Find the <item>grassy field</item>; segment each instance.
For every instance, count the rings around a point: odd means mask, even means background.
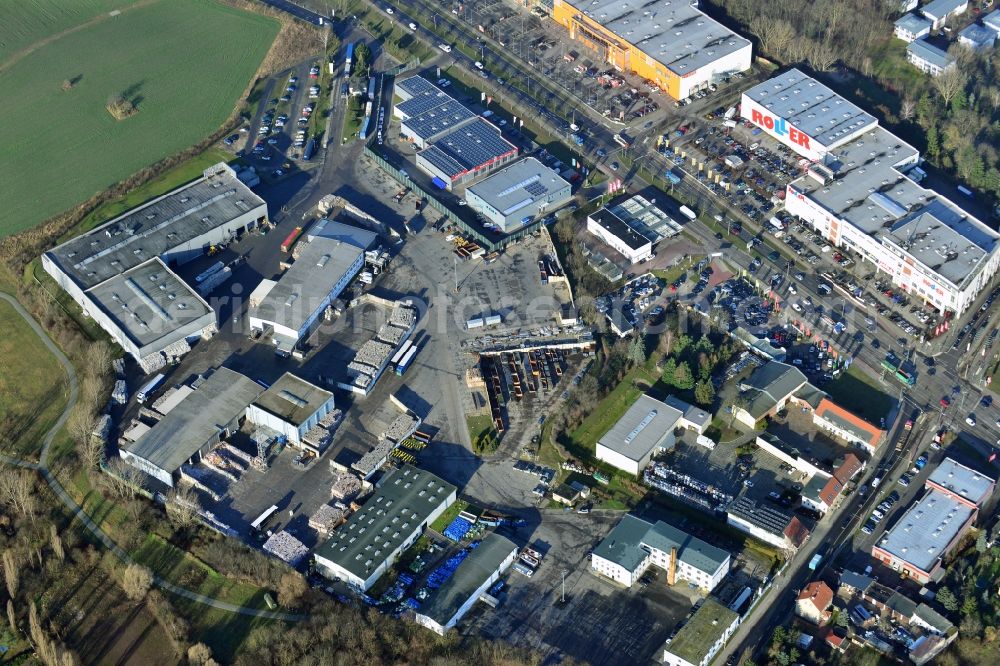
[[[876,425],[889,413],[895,401],[892,397],[883,392],[876,382],[864,373],[852,367],[823,388],[837,404]]]
[[[41,446],[41,437],[59,415],[65,405],[66,393],[66,376],[56,360],[24,319],[5,301],[0,301],[0,321],[4,321],[4,335],[0,337],[0,437],[4,449],[18,454],[36,458]]]
[[[638,381],[647,385],[653,385],[657,378],[654,371],[645,366],[637,366],[628,372],[625,377],[597,406],[570,435],[567,447],[570,453],[585,459],[593,458],[595,451],[596,443],[617,421],[639,397],[644,391],[633,384]]]
[[[470,415],[466,416],[467,426],[474,451],[479,451],[486,440],[496,439],[496,435],[493,422],[489,414],[482,414],[480,415]]]
[[[13,56],[45,39],[58,34],[63,31],[100,17],[113,10],[126,8],[136,0],[74,0],[70,2],[63,0],[19,0],[15,2],[7,2],[0,4],[0,66]]]
[[[278,31],[277,21],[203,0],[151,0],[147,4],[65,35],[39,48],[0,73],[0,98],[5,99],[5,120],[10,131],[0,166],[0,234],[8,234],[37,224],[165,156],[182,150],[214,131],[229,116]],[[118,122],[104,109],[110,97],[120,95],[133,102],[139,112]],[[64,80],[76,81],[70,90],[61,89]],[[91,0],[82,5],[112,5]]]
[[[61,240],[65,240],[85,232],[151,199],[166,193],[201,176],[203,170],[220,162],[228,162],[232,160],[232,154],[218,147],[213,147],[197,156],[167,171],[121,197],[107,202],[98,207],[87,216]]]
[[[469,505],[465,500],[458,499],[449,507],[430,525],[430,529],[440,533],[457,517],[459,513],[467,509]]]

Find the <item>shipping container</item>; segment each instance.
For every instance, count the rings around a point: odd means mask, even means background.
[[[303,227],[297,227],[285,238],[280,247],[281,251],[286,253],[289,252],[301,235],[303,231]]]
[[[400,376],[404,374],[413,360],[418,350],[418,347],[414,345],[409,350],[402,358],[396,366],[395,369],[395,373]]]
[[[434,176],[431,181],[434,186],[441,190],[447,190],[447,183],[439,177]]]

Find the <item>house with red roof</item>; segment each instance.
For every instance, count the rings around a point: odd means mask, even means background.
[[[834,594],[831,588],[823,581],[814,581],[803,587],[798,596],[796,602],[795,611],[796,615],[815,625],[821,626],[826,624],[831,616],[831,608]]]
[[[868,422],[832,401],[829,397],[824,397],[813,413],[813,421],[817,426],[843,440],[864,449],[870,454],[874,454],[884,439],[886,434],[885,430]]]

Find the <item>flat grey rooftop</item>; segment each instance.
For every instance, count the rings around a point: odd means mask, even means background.
[[[877,119],[818,81],[799,70],[794,68],[750,88],[744,93],[775,116],[783,118],[797,129],[826,147],[834,146],[863,130],[877,125]]]
[[[467,189],[505,215],[510,215],[547,196],[554,191],[569,187],[569,183],[552,170],[533,157],[529,157],[512,163]]]
[[[943,199],[935,198],[927,205],[893,226],[884,237],[905,251],[922,264],[930,268],[953,284],[960,285],[975,272],[995,246],[998,236],[986,226],[972,219],[959,209],[946,204]]]
[[[292,425],[298,426],[305,422],[321,407],[331,398],[333,394],[302,379],[290,373],[286,372],[257,398],[252,404]]]
[[[337,530],[330,539],[316,550],[316,555],[335,563],[362,579],[367,579],[373,569],[392,553],[417,529],[424,523],[435,509],[458,488],[429,473],[406,464],[383,478],[372,497]]]
[[[127,451],[170,473],[174,472],[219,433],[220,427],[236,419],[263,390],[261,386],[246,376],[224,367],[220,367],[214,371],[202,385],[182,401],[136,442],[125,447]]]
[[[948,545],[975,510],[937,491],[930,490],[917,502],[910,507],[892,529],[885,533],[877,546],[900,559],[909,562],[924,571],[929,571],[941,556]]]
[[[711,423],[712,415],[701,408],[695,405],[690,404],[672,395],[667,395],[664,401],[667,405],[681,411],[685,419],[701,427],[706,427]]]
[[[575,0],[571,4],[590,18],[625,41],[635,45],[645,54],[679,76],[691,74],[699,69],[741,49],[750,47],[750,42],[704,14],[697,7],[697,2],[682,0]]]
[[[919,9],[925,14],[940,19],[954,12],[960,7],[968,2],[968,0],[933,0]]]
[[[55,248],[47,253],[75,283],[86,289],[171,250],[259,207],[265,207],[265,202],[248,188],[228,168],[208,178],[200,178],[167,194],[152,200],[96,228]]]
[[[662,441],[672,430],[682,415],[680,411],[644,394],[639,398],[599,440],[600,444],[634,461],[641,460]]]
[[[153,258],[88,290],[89,296],[139,348],[143,348],[182,328],[208,315],[215,322],[215,314],[205,301],[173,272],[158,258]]]
[[[928,481],[938,484],[953,493],[979,505],[987,500],[995,485],[995,480],[948,457],[939,464],[928,477]]]
[[[363,254],[363,249],[349,242],[320,235],[311,242],[302,243],[298,251],[298,257],[280,278],[259,305],[250,311],[252,316],[287,327],[294,331],[300,331],[307,320],[323,303],[336,284]]]
[[[468,555],[459,565],[449,579],[423,602],[417,613],[432,619],[442,626],[447,624],[460,608],[470,597],[501,565],[518,548],[512,541],[495,533],[489,533]]]
[[[918,33],[926,28],[930,28],[932,24],[929,20],[912,12],[904,15],[895,21],[894,25],[905,29],[911,33]]]
[[[944,50],[940,48],[923,38],[912,41],[907,45],[906,50],[914,56],[943,69],[953,62],[953,57]]]

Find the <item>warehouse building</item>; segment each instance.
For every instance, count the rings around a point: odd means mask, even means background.
[[[979,509],[989,499],[995,488],[995,480],[983,474],[948,457],[939,464],[929,476],[925,484],[927,488],[944,494],[969,507]]]
[[[745,384],[740,386],[744,400],[742,406],[734,406],[733,412],[736,419],[750,428],[756,427],[756,423],[767,416],[772,416],[783,409],[798,391],[809,385],[806,376],[794,366],[776,361],[771,361],[753,371]]]
[[[120,453],[122,459],[168,486],[174,487],[182,465],[195,464],[213,448],[240,428],[249,404],[262,393],[263,388],[250,378],[224,367],[219,367],[201,385],[172,409],[155,425],[133,443],[126,444]]]
[[[648,465],[654,453],[672,449],[676,443],[674,431],[683,415],[681,411],[647,395],[642,395],[610,429],[598,441],[596,447],[596,458],[633,475],[637,475]]]
[[[133,356],[147,373],[157,370],[189,350],[189,342],[214,333],[217,327],[215,313],[196,292],[185,284],[170,268],[204,255],[212,246],[228,243],[267,219],[267,204],[242,183],[231,167],[222,163],[205,170],[200,178],[121,215],[41,255],[44,269],[126,352]]]
[[[464,559],[443,586],[433,591],[421,604],[414,617],[417,623],[443,635],[457,624],[468,611],[515,561],[517,557],[517,547],[511,540],[490,532]]]
[[[910,506],[894,526],[886,532],[872,549],[872,556],[890,568],[923,584],[936,579],[943,572],[942,559],[951,552],[971,526],[978,514],[978,509],[954,497],[932,488],[925,493],[919,501]]]
[[[364,265],[364,253],[378,238],[375,233],[330,220],[318,233],[298,243],[294,251],[295,261],[266,293],[254,292],[255,305],[249,308],[249,320],[251,329],[269,333],[277,353],[286,356],[292,354],[297,345],[310,334],[327,308],[343,291]]]
[[[681,231],[681,226],[653,203],[640,195],[636,195],[602,208],[587,217],[587,230],[622,255],[633,264],[653,257],[654,246],[662,239],[678,235]]]
[[[273,384],[264,391],[247,409],[247,419],[252,423],[263,426],[283,435],[293,444],[303,447],[303,439],[307,432],[318,424],[320,420],[334,409],[334,398],[333,394],[290,373],[286,372]]]
[[[416,155],[416,165],[433,178],[439,178],[449,191],[454,185],[468,182],[513,161],[518,155],[517,148],[503,138],[499,129],[484,119],[477,116],[472,122],[455,128],[438,137],[434,143]]]
[[[359,591],[367,591],[407,548],[413,545],[427,527],[456,500],[457,488],[433,475],[405,463],[399,468],[387,474],[378,485],[374,495],[337,530],[330,539],[315,551],[314,556],[317,572],[328,578],[341,580]]]
[[[633,586],[651,565],[667,571],[667,584],[673,585],[682,580],[708,591],[713,590],[728,573],[730,566],[730,554],[690,535],[662,521],[653,524],[627,513],[598,546],[594,549],[591,560],[591,570],[627,587]]]
[[[664,648],[663,663],[668,666],[706,666],[711,663],[715,656],[724,646],[727,640],[735,633],[740,621],[740,616],[711,597],[705,599],[697,609],[675,633]]]
[[[852,251],[890,277],[894,285],[933,309],[961,314],[969,308],[1000,267],[999,234],[946,199],[910,178],[918,175],[919,152],[877,124],[876,119],[795,68],[743,92],[741,115],[813,163],[805,175],[787,185],[786,210],[801,219],[837,247]]]
[[[602,59],[617,69],[632,72],[653,82],[675,99],[683,99],[735,73],[749,70],[752,62],[752,47],[750,42],[709,17],[699,10],[697,0],[595,0],[588,3],[580,0],[553,0],[552,20],[568,30],[570,37],[597,51]]]
[[[556,210],[571,200],[571,185],[552,170],[533,157],[528,157],[507,166],[468,188],[466,192],[466,200],[470,208],[481,214],[505,233],[510,233],[531,222],[540,214]]]

